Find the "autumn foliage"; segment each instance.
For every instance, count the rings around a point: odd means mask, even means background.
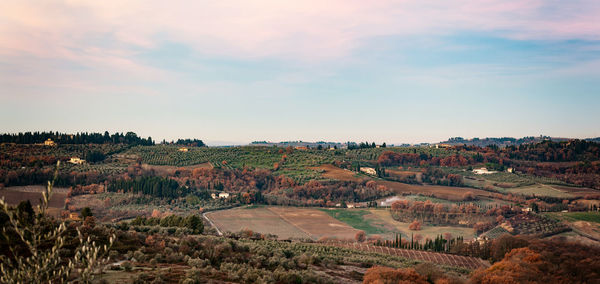
[[[600,248],[586,246],[574,243],[557,240],[548,241],[544,240],[529,240],[512,237],[506,237],[494,243],[494,258],[508,250],[502,259],[487,269],[474,272],[471,279],[471,283],[597,283],[600,278]],[[517,247],[510,251],[510,247]]]
[[[421,223],[419,221],[415,220],[409,225],[409,229],[411,230],[415,230],[416,231],[421,230]]]
[[[403,269],[403,268],[396,269],[376,266],[368,269],[363,279],[363,284],[408,284],[412,283],[421,284],[426,284],[428,283],[425,278],[417,273],[414,269],[410,268]]]

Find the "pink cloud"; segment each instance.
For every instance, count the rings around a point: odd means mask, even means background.
[[[302,60],[315,60],[345,57],[370,38],[380,36],[449,35],[463,31],[485,32],[516,39],[573,39],[600,40],[600,22],[595,19],[600,13],[600,1],[584,1],[550,2],[539,0],[511,1],[492,0],[476,1],[335,1],[302,1],[295,3],[287,1],[196,1],[189,3],[177,3],[161,1],[67,1],[41,4],[21,1],[4,3],[0,15],[0,55],[26,53],[41,57],[74,59],[94,64],[108,54],[111,59],[104,63],[126,68],[135,68],[136,63],[126,59],[134,53],[128,47],[148,48],[155,46],[159,38],[185,44],[202,53],[247,58],[274,57]],[[96,37],[109,35],[111,49],[99,47]]]

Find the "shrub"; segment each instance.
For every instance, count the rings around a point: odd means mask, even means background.
[[[366,240],[366,236],[365,232],[361,230],[362,231],[357,232],[355,236],[355,240],[358,242],[364,242]]]
[[[409,225],[409,229],[411,230],[415,230],[416,231],[421,230],[421,223],[419,221],[415,220]]]

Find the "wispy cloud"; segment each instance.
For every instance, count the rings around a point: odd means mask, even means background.
[[[498,111],[491,97],[510,97],[503,102],[505,110],[514,108],[511,102],[518,99],[533,104],[541,101],[549,105],[513,118],[514,122],[529,121],[520,134],[531,135],[547,114],[562,106],[554,99],[566,88],[570,94],[584,96],[597,87],[600,32],[600,3],[596,0],[480,0],[364,1],[360,0],[302,1],[153,1],[7,1],[0,3],[0,95],[7,111],[0,112],[0,122],[18,116],[14,129],[20,126],[52,125],[44,104],[54,100],[56,105],[93,122],[101,130],[106,122],[94,113],[114,111],[117,115],[109,119],[115,129],[124,124],[151,131],[172,133],[176,123],[178,135],[190,129],[214,134],[212,138],[238,140],[252,136],[302,138],[296,133],[327,135],[339,131],[334,138],[350,137],[358,128],[361,133],[389,133],[387,126],[375,126],[360,116],[380,117],[384,121],[407,121],[423,115],[420,108],[429,109],[428,118],[398,126],[398,133],[428,131],[432,135],[479,135],[457,132],[450,125],[461,125],[466,129],[474,116],[484,116],[487,110]],[[493,127],[474,125],[472,131],[513,130],[502,118],[505,113],[497,111]],[[585,120],[592,114],[580,111],[569,113],[579,121]],[[581,109],[598,105],[598,99],[580,103]],[[193,120],[206,121],[219,116],[216,123],[196,124]],[[20,110],[32,105],[37,113],[24,113]],[[134,121],[141,116],[148,116],[142,127]],[[55,123],[75,123],[66,116]],[[88,121],[80,119],[77,125],[86,126]]]
[[[135,48],[152,48],[163,40],[184,43],[201,53],[248,58],[275,56],[291,60],[315,60],[345,56],[370,38],[389,35],[450,34],[462,31],[474,31],[485,32],[508,38],[544,40],[569,39],[600,40],[600,21],[595,20],[600,13],[600,3],[596,1],[551,1],[533,0],[517,1],[486,0],[482,1],[377,1],[377,3],[361,1],[301,1],[294,3],[287,1],[194,1],[190,3],[155,1],[75,1],[38,3],[22,1],[4,3],[0,15],[0,36],[4,39],[0,44],[2,54],[24,52],[44,57],[62,57],[74,59],[74,49],[86,54],[108,53],[127,58]],[[130,63],[116,60],[113,64],[126,66]]]

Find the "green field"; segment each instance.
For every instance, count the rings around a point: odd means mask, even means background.
[[[449,233],[455,237],[461,236],[466,239],[470,239],[476,236],[474,229],[465,227],[453,226],[439,226],[423,225],[421,231],[414,231],[409,229],[409,223],[399,222],[393,219],[388,209],[369,209],[371,216],[375,216],[377,221],[385,223],[385,228],[389,228],[389,232],[396,232],[400,233],[405,237],[409,237],[413,234],[418,234],[426,238],[434,239],[436,237],[445,233]],[[386,236],[390,238],[393,236]]]
[[[365,231],[368,234],[381,234],[389,232],[385,228],[373,225],[371,221],[365,219],[364,216],[370,214],[370,212],[365,210],[339,209],[328,209],[322,211],[342,222],[346,223],[354,228]]]
[[[585,221],[589,222],[600,223],[600,212],[596,211],[597,212],[576,212],[562,213],[562,216],[579,221]]]

